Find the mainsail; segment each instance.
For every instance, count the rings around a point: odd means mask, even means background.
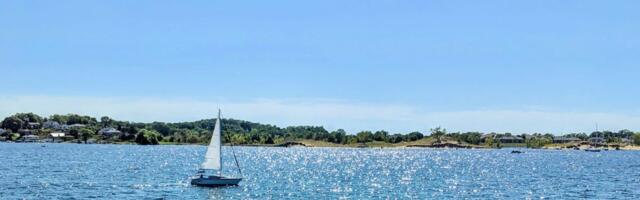
[[[212,137],[205,156],[205,160],[202,165],[202,169],[215,170],[221,171],[221,127],[220,110],[216,121]]]

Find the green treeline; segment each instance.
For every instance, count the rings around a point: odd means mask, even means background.
[[[7,140],[16,140],[27,134],[37,135],[43,138],[54,132],[66,132],[65,140],[87,141],[92,139],[108,142],[125,142],[143,144],[178,143],[187,143],[196,144],[209,142],[214,124],[214,119],[208,119],[191,122],[167,123],[160,122],[142,123],[116,120],[106,116],[97,119],[92,117],[74,114],[61,115],[57,114],[45,118],[32,113],[18,113],[3,119],[0,125],[0,136]],[[223,119],[222,139],[224,143],[243,144],[280,144],[288,141],[303,140],[310,140],[323,141],[338,144],[349,144],[373,142],[399,143],[417,141],[426,137],[422,132],[414,132],[403,134],[398,133],[392,134],[384,130],[376,131],[363,131],[353,134],[349,134],[341,129],[329,131],[320,126],[293,126],[282,128],[276,126],[233,119]],[[461,143],[498,147],[502,146],[499,138],[515,136],[521,138],[527,147],[540,147],[554,142],[554,136],[550,134],[523,134],[519,135],[491,133],[485,134],[478,132],[448,132],[442,128],[438,127],[430,130],[429,136],[437,143],[454,141]],[[622,138],[630,139],[640,146],[640,134],[625,130],[615,132],[608,131],[594,132],[590,134],[580,133],[567,134],[563,136],[586,140],[591,137],[602,137],[608,142],[620,142]],[[105,131],[110,128],[111,132]]]
[[[92,138],[114,142],[134,142],[140,144],[158,144],[162,142],[173,143],[207,143],[211,137],[215,119],[208,119],[191,122],[167,123],[162,122],[142,123],[115,120],[106,116],[97,119],[92,117],[73,114],[61,115],[57,114],[47,117],[42,117],[32,113],[18,113],[4,119],[0,127],[7,131],[1,134],[9,140],[21,137],[20,131],[28,129],[39,135],[46,137],[48,133],[63,131],[69,135],[70,139],[76,139],[85,141]],[[223,142],[237,144],[279,144],[287,141],[302,140],[313,140],[324,141],[339,144],[350,144],[377,141],[395,143],[406,141],[414,141],[424,138],[423,134],[419,132],[414,132],[406,134],[390,134],[385,131],[363,131],[353,135],[341,129],[331,132],[320,126],[293,126],[282,128],[275,126],[233,119],[222,119],[223,127]],[[99,130],[110,127],[120,131],[120,134],[106,136],[99,134]],[[64,129],[65,125],[72,127]],[[31,127],[30,123],[37,127]]]

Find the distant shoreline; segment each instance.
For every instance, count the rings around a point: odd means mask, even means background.
[[[519,149],[534,149],[557,150],[573,150],[573,147],[569,148],[572,144],[558,145],[559,144],[545,146],[540,148],[531,148],[524,146],[507,146],[498,148],[478,145],[467,145],[469,146],[460,145],[456,146],[451,143],[433,144],[429,145],[411,144],[407,143],[397,144],[377,142],[373,142],[355,145],[337,144],[320,141],[306,140],[295,141],[279,144],[233,144],[227,143],[222,146],[250,147],[286,148],[351,148],[374,149],[382,149],[386,148],[393,149],[403,149],[407,148],[416,149],[483,149],[487,150],[494,149],[510,148]],[[115,142],[113,143],[88,143],[100,145],[102,144],[111,145],[125,145],[148,146],[168,146],[172,145],[181,146],[186,146],[190,145],[199,146],[205,146],[208,144],[198,143],[194,144],[190,143],[178,143],[164,142],[157,145],[142,145],[131,142]],[[617,150],[630,151],[640,151],[640,146],[626,145],[618,148],[608,147],[600,147],[601,150],[613,151]],[[22,142],[0,141],[0,143],[13,143],[20,144],[24,143],[29,144],[39,144],[43,145],[50,144],[83,144],[85,143],[63,142],[56,143],[46,142]],[[584,150],[590,147],[589,145],[580,145],[577,150]]]
[[[559,135],[537,133],[529,134],[466,132],[448,132],[445,128],[437,127],[428,130],[428,135],[417,131],[406,133],[391,133],[384,130],[372,131],[362,131],[350,134],[341,129],[330,131],[321,126],[297,126],[279,127],[272,125],[233,119],[221,119],[222,127],[222,142],[244,146],[283,147],[300,146],[311,147],[380,148],[403,147],[426,148],[451,148],[478,149],[516,147],[565,149],[586,148],[590,145],[601,148],[614,149],[635,149],[632,144],[640,145],[640,133],[625,129],[617,131],[597,131],[590,133],[571,133]],[[162,122],[142,123],[116,120],[106,116],[97,119],[92,117],[74,114],[53,114],[45,118],[33,113],[17,113],[3,119],[0,125],[0,141],[27,142],[53,142],[157,145],[209,144],[215,119],[206,119],[189,122],[167,123]]]

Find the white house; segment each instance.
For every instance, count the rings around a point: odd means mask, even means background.
[[[50,139],[49,137],[51,143],[52,142],[56,142],[56,139],[58,139],[58,141],[62,141],[62,138],[65,137],[65,133],[59,132],[53,132],[55,133],[50,133]]]
[[[65,135],[65,133],[57,132],[53,132],[55,133],[50,133],[50,136],[53,137],[57,138],[62,137],[66,136]]]

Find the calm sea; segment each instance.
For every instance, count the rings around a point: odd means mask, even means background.
[[[189,183],[189,177],[196,172],[205,152],[205,146],[159,146],[48,144],[20,144],[0,143],[0,198],[5,199],[238,199],[542,199],[640,199],[640,152],[626,151],[612,151],[596,153],[580,151],[528,150],[523,154],[511,154],[509,149],[489,150],[386,149],[309,148],[280,148],[234,147],[241,165],[244,179],[238,187],[212,188],[193,187]],[[224,147],[224,173],[239,177],[229,147]]]

